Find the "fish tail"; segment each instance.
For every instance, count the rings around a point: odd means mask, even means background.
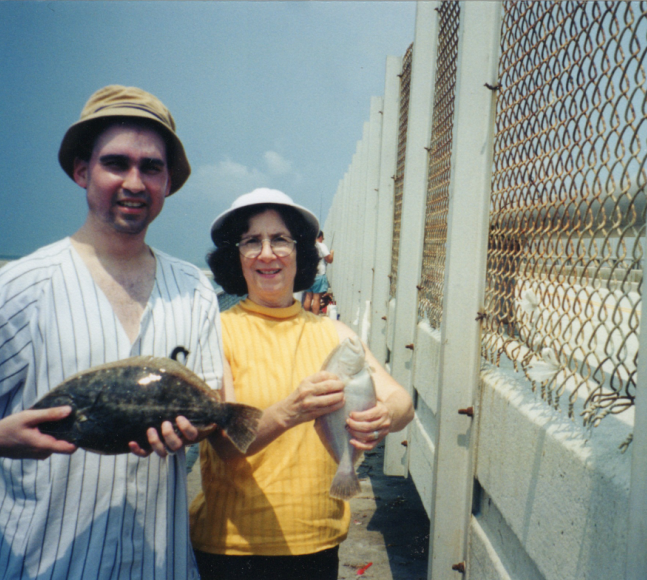
[[[356,495],[360,493],[361,489],[359,480],[354,470],[351,467],[350,471],[339,469],[335,475],[329,493],[330,496],[337,499],[348,500]]]
[[[237,403],[228,404],[230,413],[228,423],[223,429],[236,448],[244,454],[256,437],[258,423],[262,414],[261,410],[251,406]]]

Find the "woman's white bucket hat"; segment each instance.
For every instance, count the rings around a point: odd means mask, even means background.
[[[266,204],[272,204],[290,206],[299,212],[303,217],[308,225],[312,227],[315,236],[319,233],[320,229],[319,222],[316,216],[311,212],[305,208],[297,204],[286,194],[278,190],[266,188],[258,188],[249,193],[241,195],[234,201],[229,209],[219,215],[212,224],[211,229],[211,237],[215,244],[218,245],[220,231],[228,217],[237,211],[243,208],[255,205]]]

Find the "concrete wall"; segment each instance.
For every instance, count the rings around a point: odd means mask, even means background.
[[[597,346],[599,353],[623,350],[624,366],[617,371],[611,358],[600,366],[606,376],[582,385],[570,419],[567,412],[573,379],[560,383],[562,408],[541,398],[541,385],[535,392],[522,367],[539,359],[532,343],[519,346],[532,356],[514,364],[501,349],[495,367],[481,358],[482,336],[478,313],[486,312],[485,288],[490,237],[489,227],[496,112],[499,48],[504,10],[525,10],[531,4],[488,2],[419,2],[412,56],[402,211],[395,297],[388,296],[393,220],[393,183],[400,104],[396,83],[402,60],[391,56],[387,62],[383,102],[374,100],[355,156],[340,184],[324,229],[344,246],[362,248],[354,255],[338,256],[329,271],[342,320],[361,333],[392,375],[413,395],[416,417],[405,431],[387,436],[386,473],[412,477],[431,522],[429,578],[487,580],[647,579],[647,380],[637,380],[635,405],[621,413],[606,416],[596,428],[584,428],[581,416],[589,387],[609,384],[614,371],[625,377],[636,370],[639,378],[647,376],[647,327],[640,318],[641,272],[638,263],[623,284],[607,284],[592,302],[580,291],[581,281],[550,279],[550,273],[536,271],[535,290],[556,297],[529,321],[547,328],[546,322],[573,315],[562,306],[598,309]],[[442,320],[438,329],[417,312],[425,227],[425,206],[428,193],[427,152],[431,149],[438,43],[445,31],[440,25],[441,14],[449,5],[460,8],[456,87]],[[579,364],[587,354],[576,331],[587,338],[593,329],[574,317],[565,341]],[[603,268],[596,269],[597,285],[605,281]],[[626,453],[621,452],[632,433],[634,438]],[[383,119],[378,132],[375,110]]]
[[[470,523],[470,532],[468,577],[476,580],[533,579],[544,578],[548,580],[569,579],[606,580],[625,578],[625,557],[628,528],[628,504],[631,468],[631,453],[619,453],[619,446],[631,432],[633,424],[632,412],[612,417],[591,430],[546,406],[512,367],[511,363],[503,363],[500,368],[487,367],[482,374],[480,402],[478,412],[478,453],[475,472],[476,485],[475,512]]]

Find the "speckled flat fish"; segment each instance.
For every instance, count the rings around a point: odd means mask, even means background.
[[[329,492],[331,497],[347,500],[360,493],[360,483],[355,471],[355,466],[362,456],[362,451],[349,444],[351,437],[346,428],[346,421],[351,412],[364,411],[376,405],[375,386],[365,356],[364,348],[358,337],[346,339],[334,349],[324,363],[322,369],[335,374],[344,382],[345,405],[339,410],[317,418],[315,422],[315,428],[322,442],[335,461],[339,464]]]
[[[160,430],[162,422],[169,420],[175,427],[176,416],[182,415],[201,431],[215,424],[224,430],[235,446],[243,453],[255,438],[258,421],[262,413],[259,409],[246,405],[220,402],[212,389],[196,375],[180,363],[169,358],[145,356],[138,356],[94,367],[72,376],[53,389],[31,408],[38,409],[70,405],[74,411],[64,420],[42,423],[38,426],[41,432],[72,443],[86,450],[104,454],[129,453],[128,443],[135,440],[143,449],[150,450],[146,432],[150,426]]]

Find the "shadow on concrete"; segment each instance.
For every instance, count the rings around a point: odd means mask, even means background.
[[[409,478],[386,476],[383,472],[384,446],[382,445],[366,455],[357,470],[362,486],[362,493],[351,501],[351,527],[348,538],[342,545],[340,552],[340,579],[360,578],[386,580],[426,580],[429,539],[429,521],[413,481]],[[359,577],[356,572],[370,562],[371,566]]]

